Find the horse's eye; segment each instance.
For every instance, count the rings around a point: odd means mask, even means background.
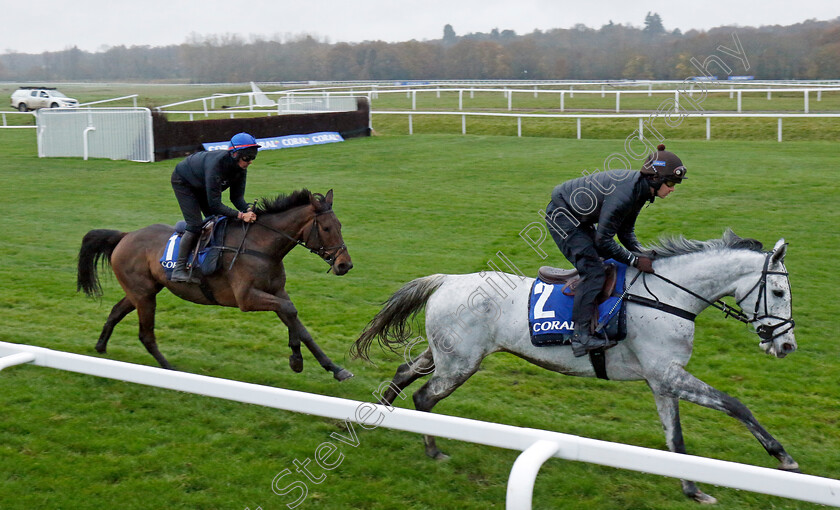
[[[323,227],[324,232],[329,232],[330,230],[330,228],[328,227]]]
[[[784,297],[785,294],[784,291],[780,290],[773,290],[773,295],[776,297],[780,298]]]

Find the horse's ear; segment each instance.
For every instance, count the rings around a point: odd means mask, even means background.
[[[783,263],[786,253],[787,248],[787,244],[782,237],[775,245],[773,250],[772,261],[775,262]]]
[[[333,189],[330,189],[325,196],[325,200],[324,201],[326,205],[330,208],[332,207],[333,199]]]

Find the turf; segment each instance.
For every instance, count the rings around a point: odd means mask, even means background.
[[[386,297],[412,278],[438,272],[478,272],[501,250],[529,275],[543,262],[517,235],[545,207],[554,184],[600,166],[607,154],[623,151],[623,139],[583,140],[481,135],[378,136],[335,144],[262,153],[251,168],[246,199],[304,188],[319,192],[335,189],[335,206],[355,268],[342,278],[326,274],[323,261],[299,249],[287,257],[288,289],[304,323],[327,353],[357,376],[338,384],[306,354],[304,373],[294,375],[287,366],[286,331],[273,314],[192,305],[163,292],[158,299],[156,332],[161,350],[179,370],[358,400],[372,400],[371,391],[392,376],[399,359],[374,350],[375,366],[350,359],[347,350]],[[344,428],[336,421],[23,365],[0,374],[0,508],[283,509],[297,494],[276,495],[271,484],[284,469],[292,471],[275,489],[299,479],[308,485],[308,496],[299,508],[503,508],[508,474],[517,452],[446,440],[438,443],[453,458],[443,463],[426,459],[418,435],[384,429],[359,433],[359,446],[340,445],[344,461],[316,484],[295,471],[294,459],[312,458],[317,447]],[[809,474],[840,478],[839,390],[837,276],[833,266],[840,244],[836,144],[825,142],[668,140],[689,168],[689,180],[668,198],[643,211],[636,230],[642,241],[679,232],[696,239],[718,238],[726,227],[770,245],[782,237],[791,243],[786,261],[791,274],[799,351],[781,361],[759,351],[757,336],[710,310],[699,317],[694,356],[688,367],[696,376],[742,400]],[[75,260],[83,233],[95,228],[136,229],[155,222],[174,222],[180,215],[167,180],[176,161],[145,164],[120,161],[37,158],[34,130],[0,130],[6,157],[0,175],[7,188],[0,239],[0,339],[90,355],[110,307],[123,295],[113,277],[104,276],[105,297],[100,303],[75,293]],[[650,392],[644,383],[621,383],[566,377],[548,372],[506,354],[486,359],[480,372],[436,408],[435,412],[663,449],[664,440]],[[553,459],[542,468],[535,487],[534,508],[694,508],[670,478]],[[775,462],[738,422],[718,412],[683,403],[681,408],[687,447],[694,454],[774,468]],[[808,504],[708,485],[723,509],[817,508]],[[135,313],[116,327],[107,358],[154,366],[138,339]],[[566,264],[554,249],[550,261]]]

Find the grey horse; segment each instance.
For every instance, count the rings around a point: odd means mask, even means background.
[[[728,229],[720,240],[696,241],[678,238],[661,241],[654,249],[658,257],[654,264],[656,275],[646,275],[629,290],[640,299],[626,303],[627,338],[604,353],[607,377],[615,381],[645,380],[652,390],[670,451],[686,453],[677,405],[680,399],[723,412],[741,421],[769,453],[780,461],[779,469],[798,472],[798,464],[758,422],[747,407],[738,400],[706,384],[685,370],[693,349],[695,323],[684,315],[695,315],[714,303],[754,327],[764,352],[782,359],[797,349],[793,328],[790,285],[784,262],[787,244],[780,239],[771,252],[764,252],[759,241],[740,238]],[[428,411],[476,373],[483,358],[496,351],[509,352],[548,370],[574,376],[595,377],[595,371],[588,357],[575,358],[568,346],[534,347],[530,340],[527,310],[533,279],[502,273],[476,273],[463,275],[436,274],[413,280],[396,292],[372,320],[351,349],[352,355],[366,359],[374,339],[394,351],[403,350],[406,362],[399,367],[383,402],[389,404],[412,382],[431,373],[431,377],[412,397],[417,410]],[[409,353],[422,337],[411,338],[411,319],[425,307],[426,350],[414,358]],[[701,503],[716,503],[716,499],[702,492],[693,481],[681,480],[683,494]],[[440,459],[446,457],[437,447],[433,436],[424,437],[427,456]],[[725,296],[734,296],[740,310],[716,302]],[[666,303],[670,311],[650,306],[651,302]],[[626,277],[629,282],[637,272],[628,267]],[[681,309],[683,317],[672,312]]]

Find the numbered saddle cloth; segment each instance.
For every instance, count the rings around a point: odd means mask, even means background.
[[[227,223],[227,218],[223,216],[213,216],[205,219],[201,237],[199,243],[198,262],[197,266],[203,275],[210,275],[219,269],[220,256],[223,246]],[[167,240],[160,262],[166,273],[167,279],[170,279],[179,252],[181,237],[184,233],[186,225],[185,221],[178,221],[175,226],[175,231]],[[192,253],[188,260],[188,264],[194,264]]]
[[[572,312],[574,296],[563,293],[568,285],[547,283],[538,277],[533,284],[529,298],[529,327],[532,344],[536,346],[569,345],[575,325],[572,319]],[[616,265],[617,279],[614,293],[598,306],[599,314],[599,325],[605,325],[594,335],[620,341],[626,337],[626,325],[624,309],[624,303],[620,298],[625,286],[626,265],[610,259],[604,263]]]

